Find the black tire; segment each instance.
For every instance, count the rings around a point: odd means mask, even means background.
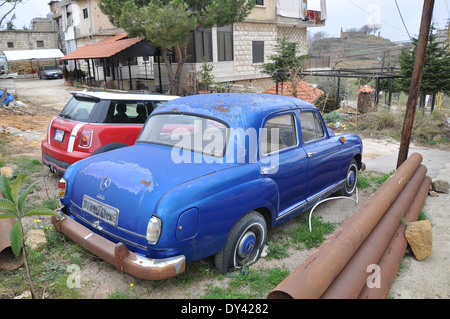
[[[95,151],[94,151],[92,155],[96,155],[102,153],[112,150],[128,146],[130,146],[124,143],[111,143],[102,146]]]
[[[358,180],[358,167],[357,160],[353,159],[347,171],[346,176],[344,187],[338,192],[339,195],[348,197],[352,195],[355,192]]]
[[[219,271],[223,274],[233,270],[248,266],[258,261],[267,238],[267,229],[266,222],[263,216],[256,211],[252,211],[240,219],[233,227],[229,235],[224,249],[215,255],[215,264]]]

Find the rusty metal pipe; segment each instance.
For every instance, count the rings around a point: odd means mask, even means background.
[[[378,265],[380,268],[380,288],[370,288],[366,286],[363,288],[359,296],[360,299],[385,299],[388,295],[393,282],[395,278],[408,244],[405,235],[406,225],[405,227],[401,222],[379,261]],[[430,185],[432,180],[429,176],[426,176],[418,192],[405,216],[406,221],[409,222],[417,221],[418,217],[427,197]]]
[[[411,204],[424,180],[427,170],[425,166],[421,165],[393,203],[373,230],[361,246],[321,297],[324,299],[354,299],[358,298],[366,282],[369,275],[367,271],[367,266],[377,264],[385,250],[401,221],[401,217],[407,212]]]
[[[418,168],[423,159],[422,155],[414,153],[394,172],[386,182],[382,184],[374,194],[351,216],[312,254],[269,294],[267,298],[272,299],[285,298],[304,299],[319,298],[325,291],[362,244],[404,187]]]

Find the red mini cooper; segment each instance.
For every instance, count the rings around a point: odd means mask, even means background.
[[[41,144],[43,163],[49,167],[51,171],[63,174],[69,165],[77,161],[98,153],[129,145],[133,145],[147,118],[152,112],[157,107],[162,103],[179,97],[170,95],[97,92],[76,92],[59,115],[51,120],[48,127],[47,137]]]

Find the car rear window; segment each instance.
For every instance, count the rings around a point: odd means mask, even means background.
[[[147,101],[125,100],[101,100],[83,96],[74,96],[68,103],[60,114],[60,117],[75,121],[95,123],[128,124],[143,124],[154,109],[160,105],[163,101]]]
[[[224,157],[228,137],[228,126],[224,123],[214,119],[195,115],[183,114],[166,114],[162,113],[151,117],[142,130],[137,141],[164,145],[215,157]]]
[[[79,99],[73,97],[64,108],[60,114],[60,117],[67,119],[83,122],[87,122],[94,108],[96,101],[91,100]]]

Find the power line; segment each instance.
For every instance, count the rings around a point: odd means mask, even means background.
[[[402,21],[405,29],[411,41],[411,37],[407,28],[404,20],[402,16],[401,11],[398,5],[397,0],[395,0],[395,3],[397,8]]]

